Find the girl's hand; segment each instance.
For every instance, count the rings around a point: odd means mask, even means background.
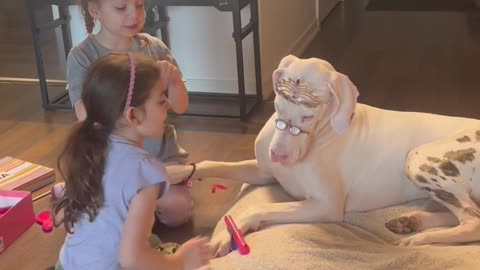
[[[183,261],[184,269],[189,270],[197,269],[209,263],[210,259],[213,257],[212,250],[208,244],[208,238],[204,237],[195,237],[182,245],[174,256],[178,256]]]
[[[181,114],[185,113],[188,107],[189,101],[186,87],[182,79],[182,75],[177,67],[169,62],[170,61],[157,61],[157,65],[159,66],[161,75],[161,79],[164,83],[164,87],[168,90],[168,98],[170,102],[172,110],[177,114]]]
[[[167,83],[166,84],[165,86],[169,89],[176,86],[180,82],[182,82],[181,74],[178,68],[174,65],[169,62],[169,61],[164,60],[162,61],[157,61],[158,66],[159,64],[161,75],[161,80]]]

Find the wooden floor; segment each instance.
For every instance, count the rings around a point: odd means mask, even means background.
[[[448,12],[419,12],[365,11],[366,1],[347,1],[336,8],[322,25],[322,30],[304,54],[305,57],[319,57],[330,61],[337,70],[348,75],[357,86],[360,92],[359,102],[388,109],[419,111],[480,118],[480,84],[478,68],[480,61],[480,15],[476,13]],[[6,84],[0,84],[0,156],[9,155],[54,167],[63,139],[74,122],[72,112],[43,112],[38,87]],[[185,117],[174,118],[181,144],[191,153],[191,162],[206,159],[233,161],[254,158],[253,147],[255,136],[273,111],[272,101],[268,101],[256,111],[250,121],[242,122],[237,120]],[[238,184],[225,182],[221,179],[212,179],[193,188],[196,207],[194,223],[172,230],[159,228],[158,232],[165,241],[182,241],[194,234],[210,232],[211,227],[232,202],[233,195],[238,189]],[[44,234],[38,225],[34,225],[0,256],[0,269],[44,269],[56,263],[65,232],[57,228],[53,233]],[[31,46],[18,46],[1,39],[0,48],[10,48],[0,51],[2,62],[1,76],[15,76],[14,68],[26,75],[35,73],[34,63],[27,56],[32,54]],[[225,192],[211,194],[209,188],[211,183],[223,182],[230,188]],[[49,200],[45,198],[35,203],[35,211],[48,209]]]

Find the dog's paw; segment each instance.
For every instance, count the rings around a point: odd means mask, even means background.
[[[263,223],[257,219],[253,216],[240,216],[237,223],[239,230],[244,234],[248,232],[255,232],[259,230],[263,227]]]
[[[217,234],[211,239],[209,244],[212,248],[215,257],[222,257],[226,255],[230,252],[231,242],[231,237],[227,230],[225,229],[221,231],[221,232]]]
[[[389,221],[389,222],[385,223],[385,226],[391,231],[398,234],[407,234],[418,231],[419,226],[419,221],[416,217],[412,215],[413,216],[403,216]]]
[[[424,245],[429,244],[429,243],[425,234],[424,233],[420,233],[402,239],[394,242],[393,245],[395,245],[401,247],[407,247],[420,246]]]

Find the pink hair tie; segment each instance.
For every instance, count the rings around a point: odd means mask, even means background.
[[[133,53],[128,53],[129,60],[130,64],[130,77],[129,86],[128,90],[127,97],[124,110],[124,116],[126,116],[128,108],[129,108],[131,103],[133,92],[135,81],[135,65],[134,56],[131,54]]]

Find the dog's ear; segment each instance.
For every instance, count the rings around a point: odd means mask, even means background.
[[[272,82],[275,84],[282,76],[284,72],[292,62],[293,62],[300,59],[293,55],[287,55],[289,56],[285,56],[280,62],[277,69],[273,72],[272,77]]]
[[[330,121],[333,129],[337,134],[341,134],[345,132],[348,128],[356,108],[357,100],[359,93],[356,87],[347,76],[338,72],[334,71],[331,75],[330,91],[333,99],[332,102],[333,107],[332,114]]]

